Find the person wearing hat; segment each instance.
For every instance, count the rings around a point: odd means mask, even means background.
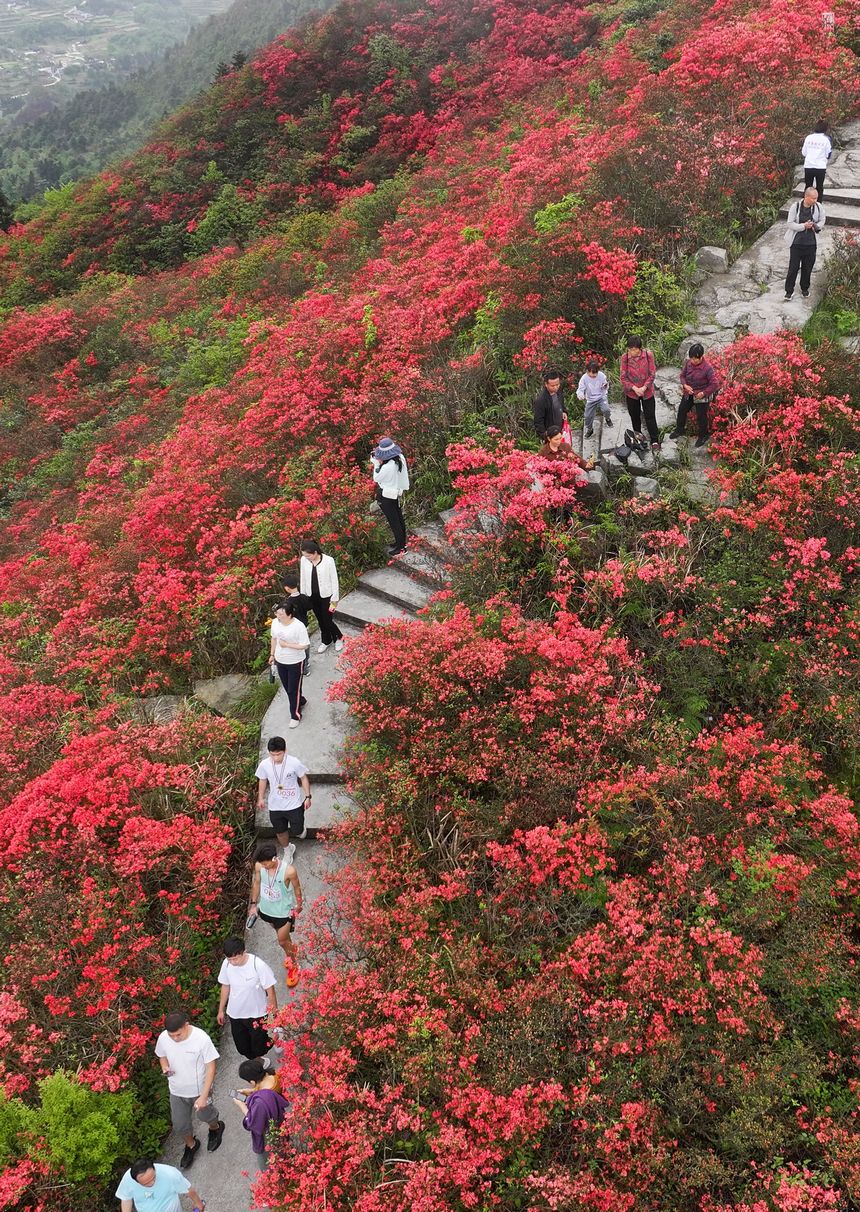
[[[392,531],[394,542],[388,549],[388,556],[393,557],[401,553],[406,545],[406,531],[400,499],[401,495],[410,488],[409,475],[405,457],[400,447],[390,437],[383,437],[372,453],[373,476],[376,486],[376,499]]]

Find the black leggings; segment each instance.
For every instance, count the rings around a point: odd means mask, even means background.
[[[402,510],[399,499],[386,498],[382,496],[378,496],[378,503],[392,531],[395,547],[400,549],[406,546],[406,530]]]
[[[238,1052],[247,1059],[258,1059],[267,1054],[271,1047],[271,1043],[264,1028],[255,1019],[235,1019],[228,1016],[233,1039]]]
[[[626,404],[635,433],[641,433],[642,414],[643,412],[649,436],[652,443],[659,442],[659,431],[656,420],[655,409],[655,396],[646,397],[626,397]]]
[[[327,598],[311,596],[311,608],[319,624],[321,643],[328,645],[342,638],[342,634],[334,620],[329,608],[331,597]]]
[[[289,702],[291,718],[295,720],[301,719],[301,711],[302,697],[301,693],[304,665],[304,659],[292,664],[283,664],[276,661],[276,665],[279,676]]]
[[[824,195],[824,184],[826,168],[820,169],[804,168],[804,180],[805,188],[809,188],[813,183],[818,192],[818,202],[822,202]]]

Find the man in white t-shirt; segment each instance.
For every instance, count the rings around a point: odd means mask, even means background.
[[[265,1016],[277,1010],[274,972],[264,961],[252,953],[246,952],[244,943],[239,938],[228,938],[223,945],[224,959],[218,977],[221,989],[217,1020],[220,1026],[229,1017],[232,1036],[239,1053],[248,1059],[258,1059],[266,1055],[272,1046],[265,1028],[261,1023]]]
[[[832,144],[828,134],[829,127],[827,122],[822,121],[817,123],[814,131],[806,137],[802,149],[805,189],[814,185],[818,192],[818,202],[822,203],[824,195],[824,182],[826,171],[832,152]]]
[[[289,727],[297,728],[301,721],[301,709],[306,701],[302,694],[302,687],[305,658],[310,644],[307,628],[294,613],[295,608],[291,599],[287,598],[276,606],[271,627],[270,662],[274,664],[288,699],[291,717]]]
[[[143,1158],[134,1162],[122,1177],[115,1193],[121,1204],[121,1212],[181,1212],[180,1195],[187,1194],[192,1206],[202,1211],[205,1207],[205,1202],[184,1176],[174,1167],[157,1163],[150,1158]]]
[[[290,845],[290,835],[301,839],[306,836],[305,813],[311,806],[312,797],[307,767],[298,759],[287,754],[284,737],[271,737],[267,744],[267,755],[257,767],[258,793],[257,803],[260,809],[267,809],[280,846],[286,851]]]
[[[185,1013],[178,1011],[167,1015],[165,1025],[156,1042],[155,1053],[159,1060],[163,1074],[168,1078],[171,1117],[174,1130],[183,1136],[185,1148],[179,1167],[184,1170],[192,1165],[201,1142],[193,1135],[192,1122],[194,1113],[209,1126],[207,1149],[212,1152],[220,1146],[225,1126],[210,1098],[219,1054],[209,1036],[201,1029],[191,1025]]]

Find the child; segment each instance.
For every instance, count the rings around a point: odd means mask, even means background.
[[[285,573],[281,579],[286,596],[290,599],[293,609],[293,617],[302,622],[307,629],[310,605],[310,598],[306,595],[299,592],[299,580],[297,575],[290,573]],[[303,676],[308,676],[310,668],[310,651],[308,650],[305,657],[303,671]]]
[[[585,402],[585,437],[593,437],[593,424],[598,405],[603,415],[604,421],[608,428],[612,425],[608,397],[608,381],[606,375],[600,369],[597,360],[590,360],[586,366],[586,372],[581,378],[578,385],[576,394],[579,399]]]

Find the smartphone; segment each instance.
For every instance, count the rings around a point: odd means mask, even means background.
[[[246,921],[246,930],[252,929],[255,925],[257,921],[258,916],[256,912],[252,912],[248,917]]]
[[[246,1102],[247,1100],[247,1095],[244,1093],[236,1089],[232,1089],[230,1092],[230,1097],[233,1099],[238,1099],[239,1101]]]

